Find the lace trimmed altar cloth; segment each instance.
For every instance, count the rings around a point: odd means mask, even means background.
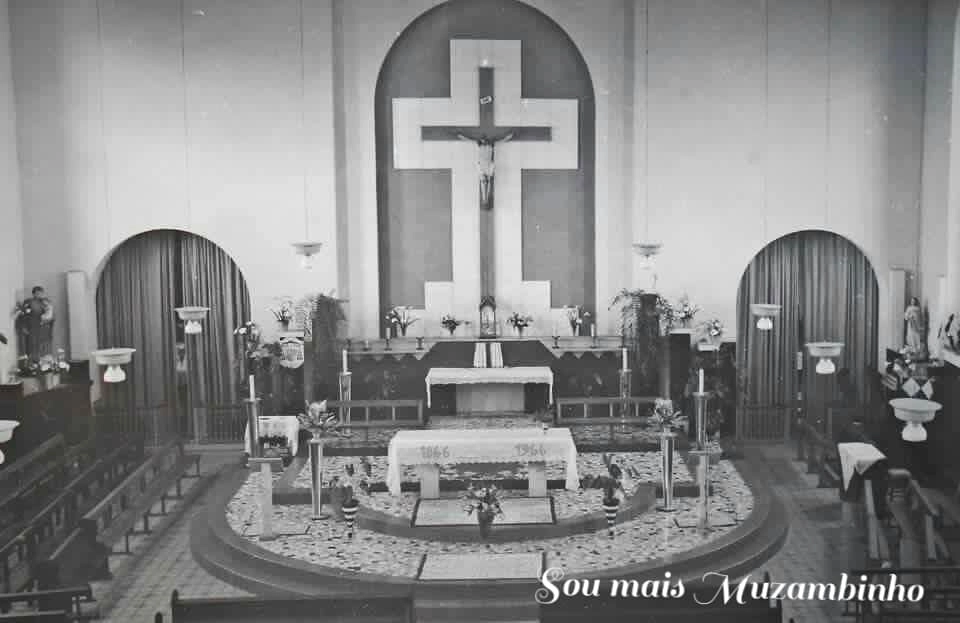
[[[527,367],[471,368],[431,368],[426,377],[427,407],[431,408],[431,386],[436,385],[510,384],[540,383],[549,385],[549,400],[552,405],[553,373],[549,367],[545,366]]]
[[[462,429],[409,430],[397,432],[389,443],[387,483],[391,495],[399,495],[401,491],[401,473],[403,465],[448,465],[470,463],[509,463],[542,464],[549,461],[565,462],[566,468],[565,489],[578,490],[580,486],[577,465],[577,450],[569,428],[513,428],[509,429]]]

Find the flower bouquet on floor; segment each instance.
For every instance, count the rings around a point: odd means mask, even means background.
[[[489,537],[491,526],[495,518],[503,515],[498,495],[498,489],[492,485],[478,489],[475,489],[472,485],[467,489],[465,497],[467,502],[464,508],[468,516],[476,513],[481,536],[485,539]]]

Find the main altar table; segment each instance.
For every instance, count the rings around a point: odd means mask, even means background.
[[[549,400],[552,405],[553,372],[548,366],[513,367],[431,368],[425,378],[428,409],[432,404],[431,389],[433,385],[457,385],[457,411],[508,411],[523,410],[523,385],[528,383],[547,384],[549,391]],[[495,385],[499,391],[491,391]]]
[[[401,468],[405,465],[416,465],[421,483],[420,497],[430,499],[439,498],[439,466],[468,463],[524,463],[528,466],[529,493],[530,497],[544,497],[547,493],[545,463],[549,461],[563,461],[566,465],[565,487],[569,490],[578,490],[577,450],[569,428],[506,428],[502,429],[476,429],[410,430],[397,432],[388,446],[388,461],[387,484],[391,494],[398,495],[401,491]]]

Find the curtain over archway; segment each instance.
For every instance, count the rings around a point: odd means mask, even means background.
[[[865,404],[871,399],[878,335],[878,287],[873,267],[863,253],[849,240],[828,231],[810,230],[793,233],[773,241],[756,255],[742,277],[738,293],[737,360],[740,407],[737,435],[750,438],[782,436],[789,425],[790,406],[796,407],[796,397],[802,396],[808,415],[821,420],[828,405],[856,406]],[[844,342],[843,352],[836,361],[837,374],[832,375],[814,374],[815,363],[804,347],[804,343],[820,341]],[[782,305],[782,310],[771,331],[758,330],[750,308],[752,303],[770,303]],[[798,371],[798,358],[803,369]]]
[[[131,347],[137,350],[131,370],[134,403],[138,412],[164,418],[163,429],[185,433],[191,424],[186,417],[186,363],[194,364],[200,375],[192,375],[194,404],[215,408],[236,403],[236,381],[237,343],[232,331],[250,317],[250,299],[245,280],[231,257],[214,243],[197,235],[177,230],[154,230],[130,238],[119,246],[108,260],[100,277],[96,294],[98,348]],[[210,311],[199,336],[189,336],[197,339],[194,360],[185,363],[184,329],[174,310],[177,306],[209,306]],[[109,404],[111,394],[105,394],[106,407],[117,406]],[[200,437],[206,437],[210,431],[203,431]]]

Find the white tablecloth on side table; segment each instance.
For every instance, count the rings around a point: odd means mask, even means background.
[[[862,475],[877,462],[886,458],[884,454],[871,444],[861,442],[837,443],[838,452],[841,464],[844,489],[848,488],[854,472]]]
[[[549,403],[553,404],[552,397],[553,377],[552,370],[545,366],[533,366],[529,367],[473,368],[431,368],[426,377],[427,407],[431,407],[431,385],[494,384],[515,384],[540,383],[549,385]]]
[[[289,440],[292,457],[298,454],[300,423],[296,416],[261,416],[259,419],[259,434],[261,437],[268,436],[281,436],[285,437]],[[245,426],[244,441],[245,449],[248,454],[253,450],[250,441],[249,425]]]
[[[569,490],[579,490],[579,479],[577,467],[577,450],[569,428],[514,428],[510,429],[473,429],[415,430],[401,431],[395,434],[388,447],[388,462],[387,485],[391,494],[398,495],[401,491],[401,468],[405,465],[446,465],[470,463],[542,463],[550,461],[563,461],[566,465],[565,487]]]

